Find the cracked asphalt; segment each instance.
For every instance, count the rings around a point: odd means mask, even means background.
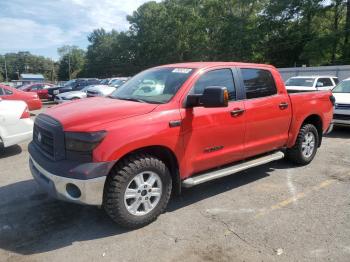
[[[27,143],[12,147],[0,152],[0,261],[164,261],[350,261],[350,128],[336,128],[333,133],[324,138],[324,142],[315,159],[310,165],[303,167],[296,167],[283,160],[272,163],[190,189],[184,191],[182,195],[172,199],[166,212],[150,225],[141,229],[131,231],[120,228],[107,217],[102,210],[94,207],[82,206],[57,201],[47,196],[32,179],[28,167]]]

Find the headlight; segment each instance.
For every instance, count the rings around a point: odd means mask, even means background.
[[[65,135],[65,147],[67,151],[84,152],[92,152],[94,148],[95,148],[101,143],[104,138],[106,134],[106,131],[99,131],[97,132],[84,133],[80,132],[66,132]]]

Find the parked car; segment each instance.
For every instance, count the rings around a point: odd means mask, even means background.
[[[87,97],[86,91],[87,93],[88,88],[92,87],[91,86],[87,86],[82,89],[78,91],[72,91],[59,94],[55,96],[55,100],[53,100],[57,103],[63,103],[68,102],[74,100],[82,99]]]
[[[108,78],[104,79],[101,79],[99,84],[102,85],[109,85],[109,83],[110,83],[112,78]]]
[[[287,90],[290,92],[312,91],[325,90],[332,90],[339,82],[338,78],[333,76],[298,76],[296,77],[292,77],[287,80],[285,85],[286,85]]]
[[[33,92],[37,93],[40,99],[48,99],[48,89],[51,88],[55,87],[55,85],[48,83],[32,83],[34,84],[25,85],[18,88],[20,90],[27,92]]]
[[[116,78],[111,80],[109,84],[109,86],[111,86],[117,88],[126,82],[129,78],[125,77],[121,78]]]
[[[333,115],[332,127],[335,125],[350,126],[350,78],[344,80],[335,87],[332,91],[335,98],[334,117]]]
[[[137,228],[152,222],[166,209],[172,190],[180,194],[182,187],[190,187],[256,166],[287,157],[291,161],[299,165],[309,164],[313,160],[332,119],[334,98],[330,90],[310,93],[288,94],[280,75],[274,67],[265,65],[223,62],[211,63],[199,62],[167,65],[150,69],[140,73],[121,86],[108,98],[96,97],[50,108],[43,114],[38,115],[35,121],[33,140],[29,145],[31,172],[37,182],[56,198],[81,204],[102,206],[114,221],[125,227]],[[146,83],[163,86],[151,96],[145,93],[155,91],[144,87]],[[136,95],[141,88],[146,95]]]
[[[116,88],[112,86],[104,85],[95,85],[93,86],[89,86],[86,91],[87,97],[94,97],[98,96],[103,97],[109,96],[110,94],[116,90]]]
[[[62,87],[50,88],[48,91],[48,96],[51,101],[54,101],[56,95],[67,92],[74,91],[78,91],[82,89],[87,86],[92,85],[96,85],[100,83],[100,80],[99,80],[95,78],[80,78],[78,79],[74,79],[67,82]]]
[[[40,99],[37,94],[38,93],[30,92],[25,92],[12,87],[7,86],[3,85],[0,85],[0,98],[2,98],[2,100],[20,100],[25,102],[30,110],[36,110],[41,109],[42,105],[42,103]]]
[[[0,147],[8,147],[22,142],[28,140],[32,138],[33,122],[30,118],[30,114],[27,106],[25,102],[21,101],[10,101],[4,100],[0,97]]]

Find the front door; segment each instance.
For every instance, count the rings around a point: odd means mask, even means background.
[[[202,94],[205,87],[213,86],[220,86],[228,88],[230,102],[227,108],[203,108],[205,107],[185,108],[181,109],[182,123],[182,131],[185,154],[185,158],[187,169],[185,171],[184,178],[195,173],[223,165],[239,160],[243,158],[245,118],[243,113],[244,105],[243,101],[237,101],[236,89],[233,74],[234,71],[228,68],[223,68],[204,72],[197,80],[189,93],[192,94]]]

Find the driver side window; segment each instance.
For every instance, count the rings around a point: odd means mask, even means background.
[[[229,100],[231,101],[236,100],[236,93],[232,71],[229,69],[217,69],[219,70],[215,70],[204,73],[197,81],[194,86],[191,92],[191,93],[200,95],[203,94],[204,90],[206,87],[215,86],[226,87],[228,91],[229,95]]]

